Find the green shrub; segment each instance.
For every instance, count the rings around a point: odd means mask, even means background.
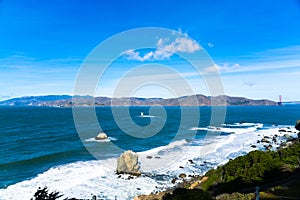
[[[163,200],[183,200],[181,199],[188,200],[211,200],[213,199],[210,193],[204,191],[199,189],[191,189],[193,190],[182,188],[176,188],[171,195],[170,193],[164,195],[163,198]]]
[[[233,192],[246,187],[252,187],[279,179],[286,173],[292,172],[299,167],[300,147],[300,142],[298,141],[289,147],[276,152],[268,151],[266,152],[257,150],[249,153],[247,155],[238,157],[235,159],[230,161],[226,164],[215,169],[208,171],[205,176],[209,177],[207,181],[201,185],[204,191],[209,190],[213,191],[217,193],[226,192]]]
[[[237,193],[233,193],[231,194],[222,194],[217,196],[216,199],[217,200],[251,200],[255,198],[255,195],[253,193],[247,194]]]

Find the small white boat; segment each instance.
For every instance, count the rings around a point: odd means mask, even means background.
[[[141,111],[140,116],[143,117],[144,115],[143,111],[142,113]]]

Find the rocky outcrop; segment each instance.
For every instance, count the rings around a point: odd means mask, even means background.
[[[104,133],[99,133],[95,138],[95,140],[103,140],[108,138],[108,136]]]
[[[263,143],[269,143],[271,142],[264,138],[260,141]]]
[[[299,119],[296,123],[295,127],[299,132],[300,130],[300,121]]]
[[[182,173],[179,175],[179,178],[184,179],[186,178],[186,174]]]
[[[289,140],[293,140],[293,137],[288,134],[284,134],[284,136],[283,137],[287,139],[289,142]]]
[[[119,174],[129,174],[137,176],[141,175],[139,162],[138,161],[138,155],[135,153],[129,150],[127,151],[126,151],[118,158],[117,162],[117,166],[116,173]]]

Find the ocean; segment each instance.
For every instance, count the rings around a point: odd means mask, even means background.
[[[30,199],[38,188],[46,186],[52,191],[60,191],[65,197],[71,197],[90,199],[94,194],[100,199],[131,199],[135,196],[163,190],[174,186],[172,180],[180,174],[193,175],[203,174],[210,169],[225,163],[229,160],[257,149],[265,150],[264,144],[256,142],[266,136],[278,135],[277,142],[272,144],[272,149],[276,149],[281,142],[286,140],[287,134],[296,137],[297,132],[294,128],[295,123],[300,117],[300,105],[289,105],[285,106],[231,106],[226,108],[226,117],[224,122],[219,124],[211,124],[212,112],[210,107],[186,107],[184,112],[181,107],[164,107],[164,112],[151,112],[152,107],[143,106],[126,108],[129,112],[129,118],[119,116],[120,121],[116,121],[111,107],[99,107],[95,109],[98,123],[89,122],[87,115],[81,124],[77,120],[75,125],[71,108],[35,107],[0,107],[0,199]],[[125,150],[132,150],[138,153],[142,176],[135,178],[131,178],[127,175],[115,175],[117,157]],[[108,139],[100,142],[93,139],[99,132],[99,127],[108,135]],[[193,123],[197,118],[194,114],[195,108],[200,114],[200,120],[197,120],[197,124]],[[124,107],[116,107],[114,112],[123,112]],[[183,123],[181,112],[187,113]]]

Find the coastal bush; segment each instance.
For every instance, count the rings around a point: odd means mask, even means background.
[[[287,148],[281,149],[276,152],[268,151],[267,152],[261,151],[255,151],[251,152],[244,156],[237,157],[236,159],[230,161],[226,164],[215,169],[208,171],[205,176],[209,177],[207,181],[202,184],[202,189],[206,191],[209,190],[216,194],[225,193],[225,192],[229,193],[241,190],[242,189],[248,188],[249,190],[253,190],[254,186],[269,183],[273,181],[279,180],[295,170],[295,169],[299,168],[300,162],[299,160],[300,156],[300,141],[295,141],[292,145]]]
[[[34,198],[31,198],[31,200],[55,200],[63,196],[64,195],[58,194],[60,193],[56,191],[49,193],[48,188],[45,186],[43,189],[39,188],[34,195]]]
[[[191,189],[193,190],[182,188],[176,188],[173,192],[172,194],[168,193],[163,196],[163,200],[183,200],[181,199],[190,200],[211,200],[213,199],[210,193],[204,191],[199,189]]]
[[[219,200],[251,200],[255,198],[255,197],[254,193],[248,194],[237,193],[233,193],[231,194],[223,194],[219,195],[214,199]]]
[[[30,199],[32,200],[54,200],[58,199],[63,196],[63,195],[56,191],[49,193],[49,190],[46,185],[43,189],[39,188],[38,189],[35,193],[33,198]],[[79,199],[73,198],[66,198],[63,200],[77,200]]]

